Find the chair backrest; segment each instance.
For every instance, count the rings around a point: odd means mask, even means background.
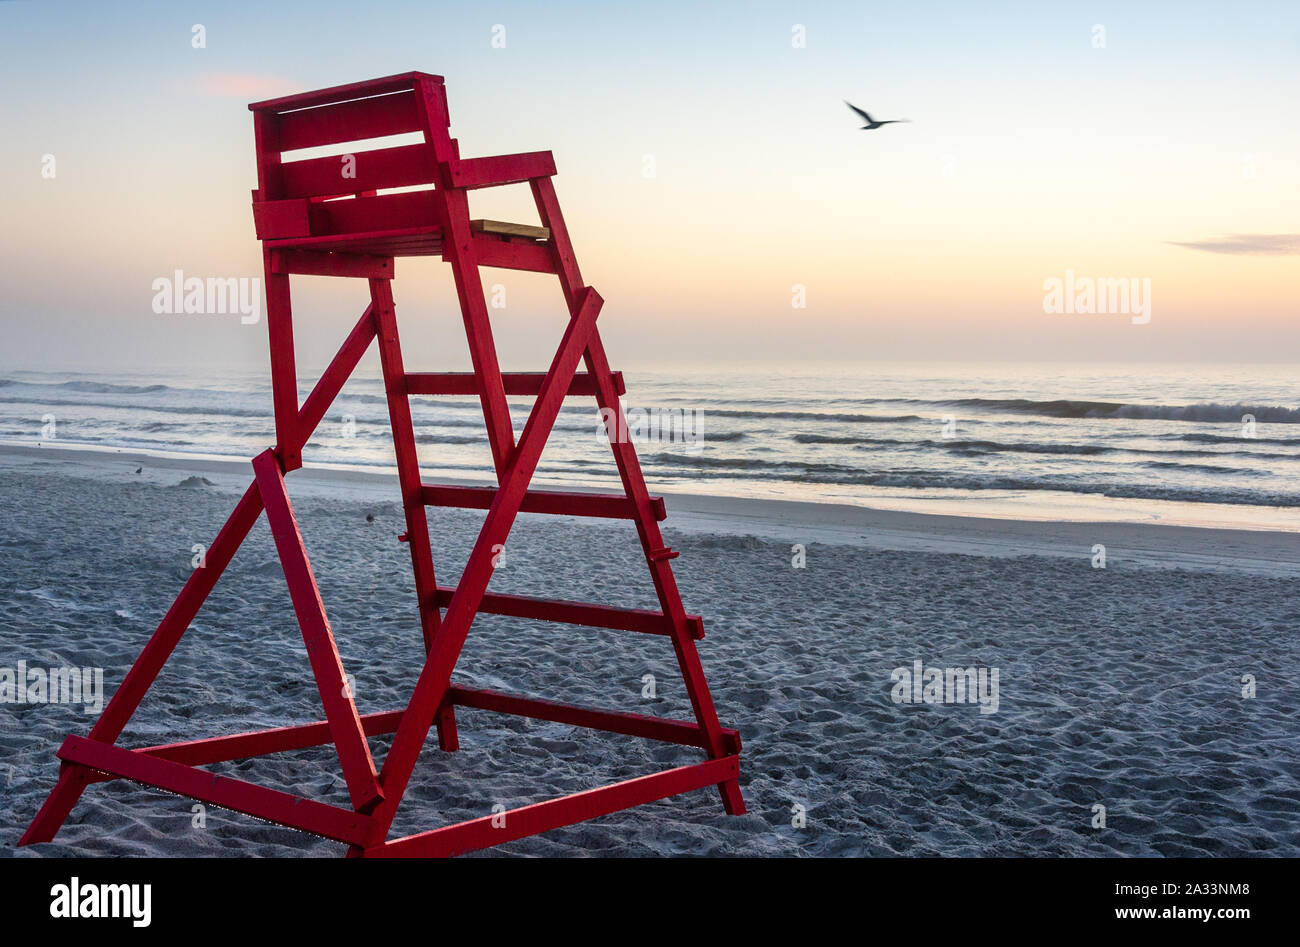
[[[259,187],[253,194],[257,236],[263,240],[314,238],[416,227],[431,222],[429,196],[416,193],[375,196],[378,190],[438,184],[441,162],[453,159],[457,150],[451,139],[442,77],[415,72],[250,104],[254,115]],[[323,157],[285,160],[285,153],[326,146],[345,146],[355,141],[362,147]],[[416,132],[424,134],[422,142],[391,147],[367,147],[368,140]]]

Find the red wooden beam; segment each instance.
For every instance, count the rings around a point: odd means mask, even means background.
[[[557,172],[551,151],[542,151],[507,155],[462,159],[451,164],[451,178],[453,186],[466,189],[474,189],[525,182],[535,178],[552,176]]]
[[[329,104],[279,114],[281,151],[290,151],[326,145],[390,136],[419,131],[420,123],[413,91],[405,91],[374,98]]]
[[[348,691],[345,674],[278,463],[272,451],[265,451],[252,461],[256,478],[318,689],[354,807],[359,811],[368,811],[384,797],[355,704]]]
[[[328,720],[311,723],[139,748],[131,751],[190,766],[199,766],[304,749],[331,743]],[[403,710],[365,714],[360,717],[365,733],[369,736],[381,735],[393,732],[399,724]],[[105,773],[94,781],[103,781],[120,777]]]
[[[434,191],[412,191],[406,192],[319,202],[307,204],[312,236],[331,235],[352,235],[440,224],[442,220]],[[307,234],[285,235],[299,237]]]
[[[550,231],[551,237],[545,248],[552,257],[552,271],[558,275],[564,296],[572,313],[580,303],[584,286],[564,219],[560,209],[552,180],[547,177],[531,180],[530,185],[541,224]]]
[[[432,184],[438,177],[432,150],[425,143],[355,152],[347,163],[338,155],[282,163],[283,197],[288,198],[318,197],[380,189]],[[350,177],[343,176],[346,169]]]
[[[553,273],[555,269],[549,244],[505,239],[490,235],[474,232],[471,238],[479,265],[500,268],[534,272]]]
[[[228,809],[339,841],[355,844],[366,837],[371,820],[365,815],[167,760],[82,737],[68,736],[57,754],[60,759]]]
[[[392,257],[334,252],[316,252],[287,249],[272,252],[272,272],[289,274],[362,278],[378,278],[391,279],[394,275],[394,261]]]
[[[739,774],[739,762],[736,756],[728,756],[633,779],[411,836],[365,849],[367,857],[445,857],[493,846],[650,802],[737,778]]]
[[[598,518],[636,519],[637,513],[634,503],[626,497],[614,495],[560,491],[528,490],[519,510],[523,513],[568,515]],[[497,493],[497,488],[442,485],[424,485],[423,490],[423,503],[428,506],[480,509],[489,509]],[[661,521],[667,517],[662,497],[652,497],[655,504],[654,516]]]
[[[315,430],[376,335],[372,306],[368,306],[316,384],[300,411],[297,428],[304,442]],[[277,454],[283,454],[283,448],[277,447]],[[295,449],[300,450],[302,445],[298,444]]]
[[[442,86],[444,82],[443,76],[414,71],[342,85],[252,103],[247,107],[253,111],[286,111],[357,99],[411,89],[418,81]]]
[[[18,846],[51,841],[94,776],[93,772],[84,767],[75,765],[62,765],[56,784],[27,829],[19,839]]]
[[[396,733],[381,774],[387,798],[375,811],[375,833],[386,834],[450,681],[450,677],[494,570],[493,559],[508,535],[579,362],[593,332],[603,301],[597,292],[589,287],[579,308],[570,321],[507,469],[503,472],[500,489],[471,552],[412,697],[409,709]],[[461,209],[467,222],[467,210]]]
[[[440,219],[444,225],[443,256],[452,268],[473,367],[478,380],[478,390],[498,482],[505,480],[516,451],[515,437],[484,295],[476,235],[470,230],[467,193],[450,186],[449,176],[444,175],[435,194],[440,201]]]
[[[477,381],[473,372],[440,372],[436,373],[406,373],[406,393],[413,395],[437,395],[466,396],[478,394]],[[544,373],[502,373],[503,385],[508,396],[537,396],[545,377]],[[598,392],[595,380],[585,373],[578,373],[568,389],[567,396],[593,396]],[[613,382],[621,395],[626,391],[622,372],[613,372]]]
[[[689,746],[703,746],[705,739],[697,724],[653,716],[596,709],[487,690],[453,686],[448,689],[446,706],[461,706]],[[328,720],[311,723],[139,748],[133,752],[190,766],[199,766],[304,749],[331,742]],[[395,732],[404,710],[371,713],[361,716],[362,727],[369,737]],[[736,755],[742,750],[739,731],[723,728],[728,752]],[[99,772],[91,778],[96,782],[122,778],[115,774]]]
[[[281,448],[280,459],[285,471],[290,471],[301,467],[301,446],[306,440],[298,429],[299,404],[289,275],[273,273],[270,258],[271,252],[264,243],[263,249],[265,290],[267,301],[267,328],[270,351],[271,375],[276,442]]]
[[[630,440],[615,437],[611,431],[611,446],[625,491],[639,509],[638,531],[649,569],[663,612],[671,617],[674,627],[672,638],[675,653],[696,719],[709,737],[708,755],[716,759],[725,753],[721,729],[706,678],[699,660],[670,561],[658,554],[666,547],[655,519],[650,514],[650,499],[635,449]],[[530,183],[541,224],[552,233],[548,243],[564,295],[572,314],[582,303],[582,278],[551,178],[538,178]],[[596,380],[599,387],[597,402],[602,411],[611,412],[621,420],[623,416],[618,394],[607,381],[609,366],[598,328],[593,330],[583,358],[588,372]],[[741,815],[747,810],[737,780],[730,780],[718,786],[726,812]]]
[[[310,205],[306,199],[254,201],[252,206],[256,235],[259,240],[268,240],[306,237],[311,235],[311,229],[309,213]]]
[[[265,241],[265,245],[273,250],[304,249],[319,252],[347,252],[389,256],[440,255],[443,251],[443,238],[440,226],[436,224],[424,224],[419,226],[377,230],[356,234],[325,234],[314,236]]]
[[[91,739],[111,744],[115,742],[263,510],[260,494],[255,483],[250,485],[209,547],[204,568],[194,570],[89,734]],[[361,356],[373,332],[368,308],[307,400],[293,428],[298,440],[284,446],[290,451],[300,451],[304,439],[312,434],[327,408]],[[64,767],[54,788],[18,844],[23,845],[52,840],[90,780],[82,767]]]
[[[454,705],[501,713],[689,746],[707,748],[707,737],[698,724],[646,715],[595,709],[546,700],[535,699],[489,690],[453,686],[448,689],[448,700]],[[723,728],[729,754],[736,755],[742,750],[739,731]]]
[[[579,625],[611,630],[619,630],[670,636],[673,630],[672,619],[660,612],[651,610],[621,608],[554,599],[545,599],[516,595],[484,593],[478,611],[482,613]],[[686,616],[688,632],[696,640],[704,638],[703,620],[697,616]],[[435,600],[440,607],[450,607],[457,589],[438,587]]]
[[[405,389],[405,374],[390,281],[376,279],[369,282],[379,341],[379,351],[407,530],[408,546],[412,562],[417,604],[420,614],[424,651],[428,652],[441,620],[440,612],[428,601],[436,585],[427,517],[422,495],[421,477],[409,401]]]

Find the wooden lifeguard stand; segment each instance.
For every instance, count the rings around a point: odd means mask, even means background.
[[[68,736],[57,754],[62,762],[58,782],[19,844],[51,840],[88,784],[123,778],[348,844],[350,856],[439,856],[483,848],[699,788],[717,786],[728,814],[746,811],[738,785],[740,735],[720,726],[694,643],[703,636],[701,619],[684,611],[658,524],[666,516],[662,499],[649,495],[624,424],[607,425],[625,496],[530,490],[529,483],[564,398],[586,395],[621,422],[622,375],[611,371],[595,324],[603,299],[583,282],[551,182],[556,168],[550,151],[465,160],[451,137],[443,78],[414,72],[253,104],[259,181],[252,201],[257,235],[262,240],[277,445],[253,459],[254,480],[207,551],[205,568],[195,570],[88,736]],[[424,645],[424,665],[407,708],[360,716],[345,683],[345,675],[283,477],[301,466],[301,450],[373,339],[378,341],[391,422]],[[116,740],[263,509],[271,527],[326,718],[315,723],[136,749],[115,746]],[[394,840],[386,838],[430,729],[436,725],[442,750],[457,750],[457,705],[700,747],[704,761]],[[696,722],[593,709],[455,685],[450,678],[475,616],[480,612],[660,635],[672,641]],[[635,523],[660,605],[658,612],[488,593],[494,558],[519,512],[627,519]],[[440,256],[452,266],[474,369],[473,373],[409,373],[403,367],[391,288],[397,256]],[[503,374],[498,365],[479,269],[481,265],[557,274],[571,316],[548,372]],[[498,486],[479,488],[423,484],[419,469],[408,395],[476,395],[482,403]],[[370,303],[307,399],[298,404],[290,295],[293,273],[368,279]],[[327,744],[335,746],[353,808],[334,806],[200,769],[207,764]],[[435,579],[425,507],[485,508],[487,515],[457,587],[441,587]],[[528,183],[542,227],[469,219],[468,190]],[[422,143],[288,162],[281,153],[414,132],[423,133]],[[506,401],[508,395],[537,397],[524,430],[516,443]],[[367,736],[395,734],[381,769],[376,769]]]

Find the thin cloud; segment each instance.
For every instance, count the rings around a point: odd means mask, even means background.
[[[1189,242],[1168,241],[1171,245],[1214,253],[1237,255],[1287,255],[1300,254],[1300,234],[1234,234],[1215,238]]]

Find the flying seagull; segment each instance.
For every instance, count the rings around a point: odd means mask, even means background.
[[[877,121],[872,118],[867,112],[852,105],[845,100],[845,104],[854,112],[858,115],[867,123],[859,130],[874,130],[886,124],[907,122],[911,121],[909,119]]]

